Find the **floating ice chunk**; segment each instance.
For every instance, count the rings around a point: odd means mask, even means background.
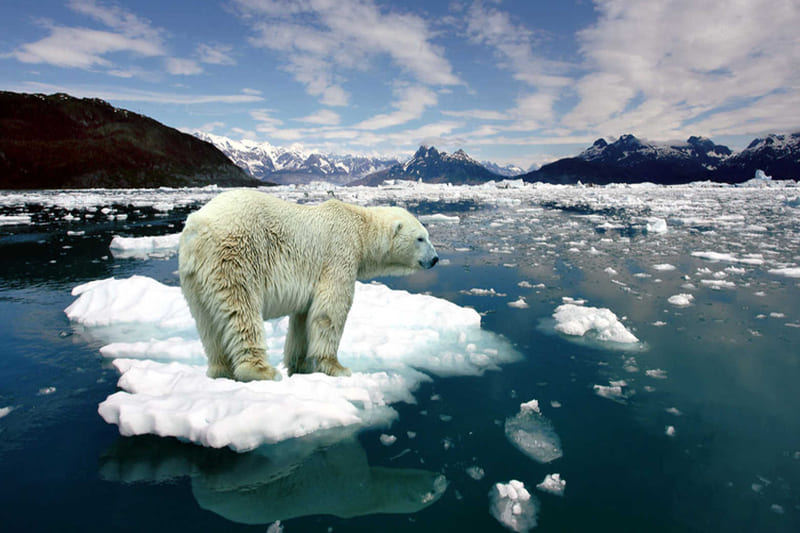
[[[520,411],[517,415],[507,418],[504,425],[506,437],[522,452],[540,463],[548,463],[559,458],[563,455],[560,439],[549,420],[541,414],[537,400],[520,404]]]
[[[381,434],[379,438],[380,442],[385,446],[390,446],[394,444],[397,440],[397,437],[393,435],[385,434]]]
[[[537,488],[543,491],[560,496],[563,496],[565,489],[566,481],[562,480],[559,473],[547,474],[542,482],[537,485]]]
[[[672,271],[676,269],[676,267],[675,266],[670,264],[665,263],[663,264],[656,264],[652,266],[653,269],[657,271]]]
[[[482,480],[485,474],[484,470],[478,466],[471,466],[466,469],[466,473],[473,479],[477,481]]]
[[[489,494],[491,514],[502,524],[509,529],[516,532],[526,532],[537,526],[538,501],[528,492],[523,483],[517,480],[510,480],[507,484],[497,483],[492,487]]]
[[[268,526],[266,533],[283,533],[284,529],[282,525],[280,520],[278,520]]]
[[[37,394],[40,395],[48,395],[52,394],[56,392],[56,387],[50,386],[51,387],[46,387],[39,390]]]
[[[472,288],[468,290],[461,290],[460,293],[462,294],[478,296],[504,297],[507,295],[504,293],[500,293],[496,292],[493,288],[486,289],[480,288]]]
[[[421,215],[417,218],[423,223],[460,223],[460,217],[456,216],[450,216],[438,213],[435,214],[425,215]]]
[[[665,427],[665,435],[669,436],[670,437],[674,437],[676,433],[676,430],[674,426],[670,425]]]
[[[136,276],[124,280],[106,279],[75,287],[76,301],[65,310],[70,319],[92,337],[116,341],[100,349],[106,357],[128,357],[113,362],[122,375],[118,384],[122,391],[112,395],[98,408],[106,422],[117,424],[123,435],[150,433],[180,438],[212,447],[229,446],[237,451],[325,430],[350,434],[358,428],[388,423],[397,416],[390,403],[415,401],[411,392],[430,377],[418,370],[437,375],[477,375],[520,357],[505,339],[480,329],[480,316],[474,311],[431,296],[396,291],[379,284],[357,284],[354,299],[339,349],[339,360],[354,371],[353,378],[332,378],[319,374],[287,376],[282,364],[277,369],[285,376],[281,382],[241,383],[223,379],[214,380],[205,376],[205,362],[190,313],[178,287],[168,287],[149,278]],[[284,318],[265,322],[266,342],[270,352],[282,352],[289,321]],[[148,359],[180,361],[165,365]]]
[[[555,329],[564,334],[574,336],[584,336],[589,335],[593,338],[600,341],[630,344],[639,342],[638,338],[625,328],[614,313],[608,309],[582,306],[568,303],[558,306],[553,315],[556,322]]]
[[[668,297],[668,303],[678,307],[686,307],[691,305],[694,298],[693,294],[681,293]]]
[[[13,412],[14,407],[10,406],[6,406],[8,407],[4,407],[0,408],[0,418],[2,418],[8,415],[12,410]]]
[[[658,234],[667,233],[668,229],[666,220],[659,218],[649,218],[644,230],[648,233],[654,233]]]
[[[161,236],[131,237],[123,237],[115,235],[110,243],[109,248],[113,256],[119,258],[136,258],[145,259],[154,255],[169,255],[177,252],[179,245],[180,233]]]
[[[610,267],[606,267],[604,270],[604,272],[611,276],[614,276],[618,274],[618,273],[614,268]]]
[[[517,300],[512,302],[508,302],[507,305],[510,307],[521,309],[525,309],[529,307],[524,297],[520,296]]]
[[[788,267],[784,268],[769,269],[768,272],[771,274],[783,276],[793,278],[800,278],[800,267]]]
[[[708,280],[704,279],[705,280],[700,280],[700,283],[705,286],[709,287],[715,290],[735,288],[735,283],[727,280],[719,279]]]
[[[662,369],[650,369],[645,372],[647,376],[657,379],[667,379],[667,371],[666,371]]]
[[[594,384],[593,389],[598,396],[620,403],[625,403],[626,399],[632,394],[624,389],[629,385],[623,380],[619,380],[617,381],[610,381],[608,386]]]
[[[708,260],[714,262],[737,262],[752,265],[762,265],[764,261],[762,254],[745,254],[742,258],[737,258],[734,254],[709,251],[696,251],[691,253],[692,256]]]
[[[7,225],[26,225],[31,223],[31,215],[0,215],[0,226]]]

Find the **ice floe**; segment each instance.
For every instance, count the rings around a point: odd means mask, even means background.
[[[511,480],[507,483],[496,483],[489,492],[491,514],[502,524],[509,529],[516,532],[526,532],[537,526],[538,501],[525,487],[523,482],[516,480]]]
[[[363,427],[389,424],[398,414],[390,405],[397,402],[414,402],[413,391],[431,375],[479,375],[520,357],[505,339],[481,329],[479,313],[435,297],[394,290],[380,284],[358,284],[339,350],[339,360],[354,371],[351,378],[332,378],[322,374],[296,375],[289,378],[282,364],[276,366],[284,378],[278,381],[242,383],[224,379],[209,379],[205,374],[205,358],[199,346],[194,324],[179,288],[168,286],[142,275],[124,279],[104,279],[81,285],[72,290],[77,299],[64,311],[80,332],[105,344],[100,350],[106,357],[126,356],[112,361],[121,375],[118,385],[122,390],[109,396],[98,408],[105,421],[118,425],[121,435],[153,434],[174,437],[213,447],[229,447],[243,452],[261,445],[320,432],[340,431],[345,435]],[[289,321],[285,318],[266,322],[267,344],[273,363],[280,359]]]
[[[670,296],[667,301],[671,304],[678,307],[686,307],[691,305],[695,297],[692,294],[682,293],[674,295]]]
[[[560,496],[563,496],[567,482],[561,478],[559,473],[547,474],[542,482],[536,486],[539,490]]]
[[[541,463],[548,463],[560,458],[563,454],[560,438],[555,431],[550,420],[543,416],[536,400],[520,404],[520,412],[506,419],[504,426],[505,433],[510,442],[526,455]]]
[[[629,331],[625,327],[611,310],[604,308],[597,308],[569,303],[558,306],[553,315],[556,331],[571,336],[588,336],[595,340],[603,342],[613,342],[623,344],[639,343],[639,339]]]
[[[112,238],[109,248],[113,256],[119,258],[137,258],[142,259],[154,256],[158,256],[162,257],[177,253],[180,239],[180,233],[160,236],[134,237],[124,237],[116,235]]]

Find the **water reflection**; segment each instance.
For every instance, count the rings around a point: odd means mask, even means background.
[[[308,515],[332,515],[343,518],[374,514],[408,514],[418,512],[438,500],[448,487],[444,475],[424,470],[378,467],[370,466],[365,451],[358,441],[351,438],[325,446],[299,440],[263,447],[246,454],[238,454],[229,450],[216,450],[153,437],[120,438],[101,460],[100,475],[103,479],[128,483],[173,481],[185,476],[191,479],[192,492],[199,506],[234,522],[248,524],[264,524]]]

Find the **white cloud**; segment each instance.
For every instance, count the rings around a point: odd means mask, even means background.
[[[204,43],[197,46],[197,56],[199,61],[203,63],[221,65],[235,65],[236,61],[232,56],[233,47],[229,45],[219,44],[220,43],[206,44]]]
[[[542,55],[536,53],[536,38],[534,33],[521,24],[515,24],[508,13],[495,8],[486,8],[481,0],[475,0],[466,12],[467,34],[474,43],[487,45],[493,49],[500,60],[500,66],[511,71],[515,79],[541,89],[558,89],[572,84],[572,78],[565,75],[573,66],[562,62],[549,60]]]
[[[327,109],[324,109],[317,112],[296,120],[313,124],[333,126],[338,125],[340,122],[341,118],[339,114]]]
[[[145,56],[161,56],[165,53],[159,43],[143,39],[129,37],[115,33],[84,28],[70,28],[51,25],[49,36],[32,43],[24,44],[9,54],[20,61],[27,63],[47,63],[55,66],[88,69],[95,67],[109,67],[113,64],[103,56],[110,53],[126,51]]]
[[[661,2],[640,2],[636,0],[595,0],[600,14],[597,22],[577,35],[590,72],[578,82],[579,103],[563,120],[564,125],[579,130],[596,130],[615,135],[627,131],[659,138],[677,137],[693,131],[707,135],[734,133],[784,127],[795,121],[786,119],[788,113],[800,87],[800,41],[796,36],[800,21],[800,11],[795,0],[754,0],[732,3],[726,0],[673,0]]]
[[[511,119],[508,113],[494,110],[484,109],[469,109],[467,110],[441,110],[442,115],[460,118],[473,119],[491,121],[506,121]]]
[[[377,130],[396,126],[420,118],[428,107],[435,106],[438,101],[436,93],[425,86],[407,86],[394,89],[396,100],[392,105],[398,110],[391,113],[378,115],[361,122],[353,127],[358,129]]]
[[[371,0],[307,0],[303,2],[290,2],[277,0],[234,0],[244,21],[250,25],[255,34],[248,41],[254,46],[281,52],[286,63],[284,68],[306,87],[308,94],[319,97],[322,103],[331,106],[348,104],[349,96],[342,86],[344,72],[351,70],[366,70],[372,57],[388,56],[393,64],[422,83],[436,85],[451,85],[461,83],[440,48],[431,43],[433,35],[424,19],[415,15],[383,10]]]
[[[195,61],[190,59],[169,57],[165,59],[165,66],[168,73],[174,75],[196,75],[203,72],[203,68]]]

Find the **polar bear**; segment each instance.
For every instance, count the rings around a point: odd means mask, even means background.
[[[337,361],[337,351],[354,293],[355,281],[383,275],[404,275],[432,267],[438,262],[438,256],[423,225],[407,211],[397,207],[362,207],[331,199],[319,205],[305,206],[283,201],[268,194],[252,190],[234,190],[220,194],[188,217],[180,238],[179,255],[180,284],[197,328],[208,359],[208,375],[246,381],[280,378],[267,359],[263,320],[290,315],[289,329],[284,348],[284,362],[290,374],[320,372],[333,376],[350,375],[350,371]]]

